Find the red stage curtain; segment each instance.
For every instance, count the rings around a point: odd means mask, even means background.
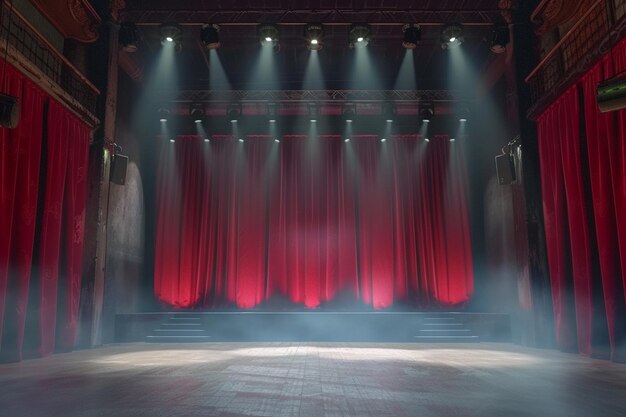
[[[553,294],[557,341],[561,348],[601,356],[605,352],[600,339],[597,343],[593,334],[608,333],[612,358],[621,361],[626,361],[626,307],[624,300],[626,269],[626,222],[620,214],[626,207],[626,112],[599,113],[595,93],[598,82],[626,69],[626,42],[622,42],[595,66],[575,85],[541,115],[538,121],[547,246]],[[593,290],[596,281],[603,295],[594,297]],[[585,187],[584,180],[587,175],[590,187]]]
[[[269,138],[248,139],[245,143],[223,138],[207,143],[191,135],[164,144],[158,177],[155,270],[155,293],[162,302],[178,307],[205,307],[225,302],[249,309],[276,295],[286,296],[291,302],[315,308],[340,296],[384,308],[399,300],[425,306],[449,306],[464,304],[472,294],[473,282],[465,181],[466,175],[461,144],[440,136],[428,143],[416,138],[398,138],[382,143],[374,136],[356,138],[347,145],[338,137],[320,137],[314,140],[303,137],[285,137],[278,145]]]
[[[51,353],[55,348],[65,350],[73,348],[76,335],[81,274],[89,130],[87,126],[50,98],[12,67],[7,65],[7,90],[20,98],[20,122],[16,129],[0,129],[0,231],[0,334],[1,340],[0,359],[7,361],[20,359],[23,351],[30,355],[43,355]]]

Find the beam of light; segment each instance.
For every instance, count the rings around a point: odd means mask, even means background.
[[[304,76],[303,89],[308,90],[318,89],[321,90],[325,89],[325,84],[318,53],[318,51],[312,50],[310,52],[308,61]]]
[[[398,89],[414,90],[417,88],[416,77],[416,73],[414,61],[414,49],[406,49],[405,54],[398,72],[395,83],[394,89]]]
[[[370,54],[368,48],[364,47],[353,47],[354,55],[351,70],[349,77],[349,89],[360,89],[375,90],[382,89],[382,84],[375,67],[375,63]]]
[[[155,114],[156,109],[162,105],[166,105],[176,98],[177,91],[179,91],[179,85],[175,46],[175,42],[166,42],[159,50],[157,55],[151,65],[147,66],[150,70],[146,75],[144,84],[136,106],[133,107],[133,113],[131,117],[133,129],[139,137],[151,138],[160,133],[158,125],[159,115]],[[166,117],[162,117],[160,125],[168,124]]]
[[[212,90],[231,90],[231,85],[222,65],[221,60],[218,53],[216,49],[210,49],[208,58],[209,62],[209,88]]]
[[[270,41],[261,45],[256,65],[251,74],[251,76],[248,82],[249,89],[259,89],[276,90],[280,89],[279,69],[277,63],[277,55],[274,50],[274,44]]]

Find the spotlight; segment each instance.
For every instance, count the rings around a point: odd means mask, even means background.
[[[279,38],[279,30],[277,25],[271,24],[260,24],[257,28],[257,32],[260,40],[262,44],[278,44]]]
[[[344,138],[344,142],[348,143],[349,141],[350,143],[350,138],[346,138],[345,140]]]
[[[203,43],[207,49],[216,49],[220,47],[219,31],[220,29],[217,24],[206,24],[202,26],[200,34],[200,38]]]
[[[462,25],[457,23],[449,24],[444,26],[441,32],[441,44],[443,49],[446,49],[452,46],[459,45],[464,41],[464,31]]]
[[[382,108],[382,114],[386,121],[389,123],[393,122],[397,112],[396,107],[393,103],[383,103]]]
[[[275,137],[274,142],[279,143],[280,141],[277,137],[276,139]]]
[[[210,139],[208,138],[204,138],[204,142],[210,142]]]
[[[316,104],[318,103],[309,103],[308,107],[309,113],[310,118],[311,122],[316,122],[316,120],[319,115],[319,106]]]
[[[404,48],[409,49],[416,49],[417,45],[421,39],[421,27],[417,24],[405,24],[402,29],[404,34],[404,38],[402,44]]]
[[[351,123],[352,121],[356,116],[356,105],[353,103],[347,103],[343,105],[342,110],[342,116],[346,122],[347,122]]]
[[[180,46],[181,29],[177,24],[171,23],[165,23],[160,26],[161,43],[165,45],[165,44],[175,42],[177,47]]]
[[[454,142],[457,140],[454,138],[450,138],[449,140],[450,142]]]
[[[308,49],[317,51],[323,49],[323,41],[322,43],[323,35],[323,28],[321,24],[309,24],[305,26],[304,36],[306,40],[306,44]]]
[[[368,44],[371,39],[371,27],[367,24],[362,24],[352,24],[349,30],[349,47],[364,46]]]
[[[136,25],[132,22],[124,22],[120,24],[119,35],[119,41],[124,51],[131,53],[136,52],[138,49],[139,34]]]
[[[175,139],[169,139],[170,143],[175,143]]]
[[[242,108],[241,104],[235,103],[231,103],[227,111],[227,115],[231,122],[232,123],[236,123],[241,115],[242,113]]]
[[[380,141],[384,143],[385,142],[388,140],[385,138],[381,138]]]
[[[465,107],[461,107],[458,111],[457,114],[459,118],[459,122],[463,122],[461,123],[467,122],[468,119],[470,114],[469,108]]]
[[[160,122],[167,122],[168,119],[171,113],[169,108],[166,105],[162,106],[157,110],[157,114]]]
[[[239,138],[238,140],[241,144],[242,142],[243,144],[244,140],[243,138]]]
[[[202,122],[205,115],[205,111],[204,104],[200,103],[191,103],[189,113],[192,119],[195,123],[200,123]]]
[[[267,115],[269,119],[270,122],[274,122],[278,112],[277,110],[278,108],[277,104],[274,102],[270,102],[268,103],[267,104]]]
[[[424,138],[425,143],[426,142],[430,142],[430,139],[428,138]]]
[[[434,115],[434,105],[431,103],[423,103],[418,106],[419,115],[422,120],[422,121],[427,123],[431,120]]]
[[[493,29],[492,35],[491,48],[490,46],[491,51],[497,54],[504,53],[506,50],[506,45],[510,42],[510,38],[509,27],[502,25],[504,26],[498,26]]]

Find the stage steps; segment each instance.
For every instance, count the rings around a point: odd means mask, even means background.
[[[245,313],[235,314],[171,312],[164,315],[158,323],[145,337],[145,341],[151,343],[174,343],[240,341],[307,341],[311,342],[324,341],[387,341],[423,343],[458,343],[479,342],[480,338],[467,323],[462,314],[448,313],[425,313],[408,315],[404,325],[397,323],[386,313],[368,314],[357,320],[363,314],[355,313],[337,313],[328,315],[323,313]]]
[[[414,342],[435,343],[458,343],[479,342],[479,337],[473,333],[459,317],[454,315],[449,314],[447,315],[426,315],[422,317],[422,322],[417,335],[414,336]]]
[[[201,342],[210,342],[211,338],[205,328],[202,318],[202,314],[188,313],[177,313],[175,314],[170,314],[161,322],[159,327],[153,330],[150,334],[146,336],[145,341],[151,343],[178,343]]]

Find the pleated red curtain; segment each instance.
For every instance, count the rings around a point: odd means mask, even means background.
[[[376,308],[387,308],[398,300],[424,306],[451,306],[466,303],[473,292],[473,281],[467,209],[466,175],[461,145],[442,137],[427,143],[418,139],[397,138],[383,143],[375,136],[357,138],[347,145],[338,137],[321,137],[315,140],[304,137],[287,137],[278,144],[268,138],[257,138],[243,143],[230,139],[214,140],[208,143],[197,137],[177,137],[176,143],[166,142],[162,150],[158,177],[155,270],[155,293],[161,302],[178,307],[206,307],[234,304],[242,308],[251,308],[276,296],[286,296],[291,302],[312,308],[339,300],[359,300]]]
[[[16,129],[0,129],[0,288],[0,359],[4,361],[19,360],[23,355],[38,356],[73,348],[76,337],[78,308],[80,289],[86,195],[89,128],[8,64],[5,89],[20,99],[20,122]]]
[[[626,207],[626,112],[599,113],[595,93],[598,83],[626,69],[626,42],[622,42],[540,116],[538,122],[546,237],[558,344],[563,349],[576,350],[589,355],[604,356],[606,347],[601,334],[608,334],[610,353],[614,360],[626,361],[626,306],[624,302],[626,269],[626,222],[620,214]]]

